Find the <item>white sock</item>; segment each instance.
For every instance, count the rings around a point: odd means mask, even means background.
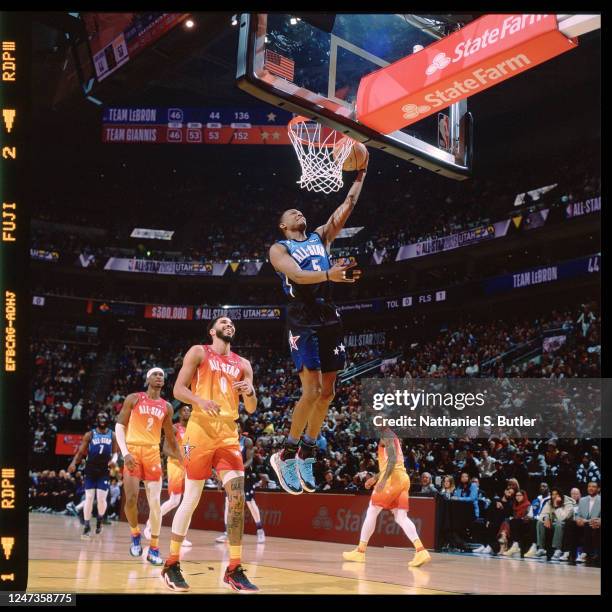
[[[398,509],[394,509],[393,513],[395,521],[403,530],[412,543],[414,544],[415,540],[419,539],[419,537],[415,526],[413,522],[407,515],[406,510]]]
[[[181,500],[181,494],[172,493],[169,497],[161,506],[161,517],[165,516],[168,512],[179,505]]]
[[[91,518],[93,509],[93,505],[95,493],[96,489],[86,489],[85,494],[84,516],[85,521],[88,522]]]
[[[182,501],[179,506],[174,516],[171,532],[184,537],[187,532],[193,513],[199,502],[204,486],[204,480],[192,480],[186,477],[185,482],[185,489]]]
[[[145,481],[145,489],[149,506],[149,519],[152,536],[159,536],[161,528],[161,514],[160,499],[162,484],[161,478],[157,481]]]
[[[377,518],[382,509],[381,507],[375,506],[370,503],[366,515],[364,522],[361,529],[360,542],[365,542],[367,543],[374,532],[376,525]]]
[[[96,489],[96,499],[97,503],[98,519],[101,520],[106,512],[107,506],[107,496],[108,492],[106,490]]]
[[[260,523],[261,519],[259,508],[254,500],[253,500],[246,502],[255,523]]]

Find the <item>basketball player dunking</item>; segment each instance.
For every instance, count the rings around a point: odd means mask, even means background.
[[[160,367],[153,367],[146,374],[147,391],[128,395],[118,416],[115,431],[118,444],[124,459],[125,514],[130,526],[132,541],[129,553],[133,556],[141,556],[143,551],[140,541],[140,531],[138,525],[138,509],[137,505],[140,481],[144,481],[149,508],[152,534],[147,559],[153,565],[163,565],[159,550],[159,537],[161,526],[161,513],[160,500],[162,484],[162,473],[160,451],[161,432],[163,428],[170,455],[181,462],[183,458],[175,437],[172,425],[173,410],[171,405],[159,395],[164,385],[165,373]]]
[[[97,502],[97,512],[96,535],[100,534],[102,529],[102,522],[107,506],[107,496],[109,488],[109,465],[116,462],[118,448],[114,432],[108,428],[108,416],[102,412],[97,415],[95,428],[84,434],[80,447],[68,468],[68,473],[74,473],[83,457],[87,456],[85,471],[85,502],[83,510],[85,524],[81,539],[91,539],[91,532],[90,521],[93,509],[94,496]]]
[[[184,486],[185,470],[183,464],[170,456],[167,462],[168,486],[168,491],[169,497],[161,506],[161,515],[162,517],[179,505],[182,496],[184,492]],[[182,445],[183,440],[191,412],[191,407],[188,405],[183,405],[178,410],[179,421],[173,425],[176,439],[179,446]],[[143,533],[146,539],[151,539],[151,522],[148,520]],[[181,544],[185,547],[191,547],[192,543],[185,539]],[[164,454],[170,455],[167,442],[164,442]]]
[[[367,168],[369,156],[366,156],[363,168],[359,170],[345,200],[330,217],[325,225],[317,227],[315,231],[307,233],[305,216],[298,210],[290,209],[281,214],[279,227],[285,237],[271,246],[269,253],[271,263],[282,280],[284,290],[289,300],[287,315],[289,348],[301,381],[302,394],[293,411],[290,432],[282,450],[271,457],[271,463],[284,490],[292,494],[299,494],[303,491],[312,492],[316,489],[313,468],[316,441],[334,395],[337,372],[345,367],[345,348],[339,312],[331,301],[331,282],[355,282],[360,276],[360,270],[346,272],[357,264],[337,263],[332,267],[329,255],[332,243],[344,226],[358,200]]]
[[[219,476],[229,499],[227,527],[230,557],[223,581],[233,589],[245,592],[259,590],[248,580],[240,563],[244,522],[245,495],[244,490],[244,468],[237,427],[239,396],[242,396],[246,411],[251,414],[256,410],[257,400],[253,383],[253,372],[250,362],[231,351],[230,343],[235,334],[235,328],[230,318],[222,316],[211,321],[207,328],[213,344],[192,346],[186,353],[174,387],[174,396],[181,401],[192,405],[192,412],[184,437],[186,479],[183,499],[175,514],[172,525],[170,553],[162,572],[165,583],[171,590],[186,591],[190,589],[183,577],[179,562],[181,545],[201,496],[205,480],[211,476],[213,467]]]
[[[343,553],[343,558],[348,561],[365,562],[365,553],[368,542],[375,529],[378,515],[384,509],[390,510],[393,514],[395,521],[402,529],[415,547],[416,553],[412,561],[407,564],[411,567],[417,567],[430,561],[431,557],[420,540],[413,521],[408,517],[410,478],[407,473],[404,464],[404,459],[399,438],[388,428],[383,431],[378,443],[378,453],[379,473],[366,481],[365,485],[367,489],[375,486],[362,528],[358,547],[352,551]]]

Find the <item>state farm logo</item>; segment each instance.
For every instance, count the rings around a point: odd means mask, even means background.
[[[453,61],[443,52],[436,54],[433,60],[431,65],[428,66],[425,73],[429,76],[433,75],[436,71],[441,70],[450,64]]]
[[[416,118],[420,114],[426,113],[431,110],[431,106],[427,105],[405,104],[401,109],[403,113],[403,117],[406,119],[412,119]]]
[[[468,25],[463,31],[464,39],[455,46],[452,57],[447,56],[445,52],[436,53],[431,63],[425,70],[427,76],[431,76],[450,65],[475,55],[483,50],[501,43],[507,38],[519,33],[526,29],[539,23],[550,16],[546,14],[524,14],[507,16],[497,27],[487,27],[481,35],[471,36],[472,31],[478,32],[482,23],[473,22],[477,25]]]
[[[313,529],[318,529],[331,530],[333,526],[333,521],[329,515],[329,511],[327,507],[321,506],[317,515],[313,518],[312,525]]]

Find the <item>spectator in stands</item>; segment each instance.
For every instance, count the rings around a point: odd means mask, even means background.
[[[581,498],[575,512],[573,521],[568,521],[567,530],[568,561],[573,565],[578,560],[583,561],[588,565],[600,567],[601,535],[601,504],[600,487],[598,482],[592,481],[587,485],[587,496]],[[577,550],[580,545],[583,551],[578,558]]]
[[[473,551],[475,553],[492,554],[494,555],[505,550],[505,545],[503,550],[500,545],[503,544],[503,539],[500,543],[500,528],[504,521],[509,520],[513,515],[514,497],[515,493],[513,488],[507,487],[501,497],[495,497],[485,513],[484,519],[480,525],[481,537],[482,545]]]
[[[427,472],[423,472],[420,482],[421,488],[418,494],[425,496],[434,496],[438,495],[439,491],[435,486],[432,481],[431,474]]]
[[[532,512],[533,518],[538,518],[540,515],[546,503],[550,498],[549,485],[545,482],[540,483],[539,495],[532,501]]]
[[[530,550],[536,551],[535,540],[535,526],[532,508],[525,490],[520,490],[515,493],[515,498],[513,504],[513,516],[509,520],[509,548],[502,554],[506,556],[512,556],[519,553],[523,557]]]
[[[453,495],[450,499],[451,504],[449,508],[450,518],[450,540],[452,544],[461,550],[465,551],[469,551],[466,541],[469,537],[469,531],[475,519],[479,518],[478,493],[478,488],[476,484],[471,482],[468,472],[462,472],[460,476],[460,481]]]
[[[577,510],[579,502],[582,496],[580,491],[577,487],[573,487],[570,492],[570,496],[574,501],[576,504],[576,510]]]
[[[503,463],[499,460],[495,460],[495,473],[491,476],[490,481],[491,486],[494,496],[502,496],[506,486],[506,482],[507,478],[504,472],[504,468]]]
[[[445,499],[449,499],[454,496],[455,488],[456,488],[453,476],[447,475],[443,477],[442,484],[442,489],[440,493]]]
[[[537,556],[542,557],[546,555],[547,560],[553,559],[557,561],[562,557],[563,534],[567,521],[573,519],[575,501],[571,497],[564,495],[558,487],[551,488],[551,496],[549,501],[545,504],[536,524],[537,549]]]
[[[496,470],[495,465],[495,461],[489,454],[488,450],[484,449],[480,452],[481,460],[479,466],[479,476],[481,479],[488,478],[492,477]]]
[[[589,453],[584,453],[581,463],[576,472],[576,478],[580,486],[584,489],[589,482],[601,482],[601,476],[599,468],[591,458]]]

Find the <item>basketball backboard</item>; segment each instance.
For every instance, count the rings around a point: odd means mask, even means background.
[[[358,122],[355,117],[355,103],[360,79],[365,75],[400,59],[442,38],[444,34],[435,22],[415,15],[385,14],[315,14],[247,13],[240,16],[240,39],[237,69],[237,83],[240,88],[259,98],[282,108],[318,121],[364,143],[448,177],[461,180],[470,176],[472,155],[471,148],[472,119],[465,100],[404,129],[385,135]]]

